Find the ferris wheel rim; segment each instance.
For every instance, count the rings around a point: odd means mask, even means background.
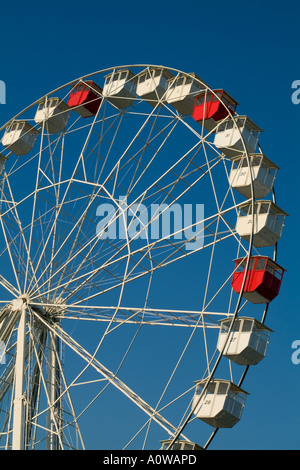
[[[9,123],[21,115],[33,106],[40,102],[44,98],[68,86],[74,85],[78,80],[84,80],[100,73],[108,72],[112,70],[125,68],[136,67],[160,67],[188,75],[189,74],[173,68],[163,66],[159,66],[140,64],[134,65],[127,65],[112,67],[88,74],[67,83],[46,94],[16,115],[16,116],[8,121],[5,125],[0,128],[0,131]],[[241,291],[239,297],[235,312],[232,318],[232,323],[230,329],[228,333],[228,338],[235,319],[238,314],[238,312],[245,286],[246,276],[248,272],[249,266],[253,243],[254,214],[254,210],[255,197],[253,187],[253,177],[250,171],[251,177],[251,192],[252,214],[252,229],[247,256],[247,260],[243,282]],[[243,141],[245,153],[249,165],[250,167],[250,161],[248,152],[244,140],[241,134],[241,138]],[[226,343],[225,341],[223,350],[225,349]],[[210,89],[207,84],[204,85],[209,89]],[[204,84],[200,78],[199,81]],[[211,378],[214,376],[211,374]],[[221,359],[222,354],[220,354]],[[213,93],[215,92],[211,90]]]

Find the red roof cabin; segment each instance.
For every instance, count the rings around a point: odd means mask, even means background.
[[[244,288],[243,297],[247,300],[254,304],[269,303],[278,295],[285,269],[280,266],[270,258],[262,256],[252,256],[250,260],[248,271]],[[237,293],[241,292],[246,265],[246,258],[240,258],[235,260],[235,271],[232,280],[232,288]]]
[[[207,131],[210,131],[217,125],[215,124],[224,119],[230,115],[234,115],[236,108],[238,104],[228,93],[221,89],[217,89],[219,90],[214,90],[214,93],[208,90],[201,92],[196,98],[192,116],[195,120],[204,126]]]
[[[94,82],[92,81],[80,82],[74,86],[71,92],[68,100],[68,104],[70,108],[72,108],[79,114],[83,117],[90,117],[96,114],[98,110],[101,103],[102,97],[102,89]]]

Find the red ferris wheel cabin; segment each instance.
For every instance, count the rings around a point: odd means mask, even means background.
[[[201,92],[196,98],[192,116],[195,120],[204,126],[206,130],[210,131],[215,127],[216,123],[224,119],[229,115],[234,115],[236,108],[238,104],[229,94],[222,89],[218,89],[213,92],[207,90]]]
[[[83,117],[88,117],[92,116],[96,114],[99,108],[102,98],[102,90],[96,83],[92,81],[88,81],[80,82],[74,86],[71,92],[68,100],[68,104],[70,108],[74,108],[75,111],[79,113]]]
[[[274,299],[278,295],[285,269],[280,266],[270,258],[261,256],[254,256],[251,257],[247,274],[243,295],[244,298],[254,304],[263,303],[268,303]],[[232,280],[232,286],[235,292],[240,293],[241,291],[246,265],[246,258],[240,258],[235,260],[235,271]]]

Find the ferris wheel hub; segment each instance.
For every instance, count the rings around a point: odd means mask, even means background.
[[[27,306],[30,300],[30,298],[28,294],[23,294],[18,298],[20,299],[24,302],[23,303],[27,304]]]

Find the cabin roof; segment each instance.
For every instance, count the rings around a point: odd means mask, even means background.
[[[275,261],[268,257],[269,256],[256,255],[254,256],[252,256],[251,259],[266,259],[268,260],[271,267],[275,269],[281,269],[284,271],[286,271],[286,269],[284,268]],[[246,259],[246,257],[242,257],[232,260],[236,263],[239,263]]]
[[[278,169],[280,169],[276,164],[263,154],[261,153],[249,153],[249,157],[261,157],[268,167]],[[231,157],[231,160],[234,162],[239,160],[245,157],[247,155],[244,153],[239,155]]]
[[[231,389],[236,392],[239,393],[241,393],[250,394],[232,382],[228,380],[222,379],[218,379],[212,378],[210,381],[210,383],[225,383],[229,384]],[[193,382],[197,385],[200,385],[200,387],[203,383],[203,388],[207,382],[208,379],[202,379],[198,381]]]
[[[255,199],[254,204],[258,205],[259,204],[270,204],[273,210],[279,214],[282,215],[288,216],[288,213],[286,212],[274,203],[273,201],[261,199],[262,200],[256,200]],[[250,200],[248,200],[244,202],[239,204],[238,207],[242,210],[245,208],[249,207],[252,203],[252,201]]]

